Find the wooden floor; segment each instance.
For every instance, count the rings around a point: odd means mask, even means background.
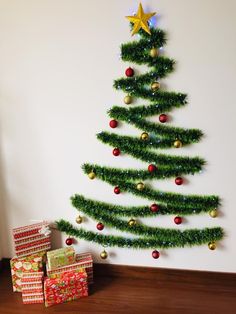
[[[8,269],[3,270],[0,275],[0,314],[19,314],[64,313],[62,314],[72,313],[76,314],[91,313],[95,314],[100,313],[104,314],[121,313],[136,314],[140,313],[149,314],[166,314],[164,313],[183,314],[203,313],[212,314],[236,314],[236,274],[230,274],[160,269],[128,267],[111,265],[95,265],[95,283],[91,289],[90,296],[76,301],[48,308],[43,305],[23,305],[21,301],[21,294],[12,292],[10,273]]]

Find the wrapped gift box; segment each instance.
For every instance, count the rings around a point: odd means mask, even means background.
[[[62,248],[47,252],[47,255],[48,269],[52,270],[62,266],[73,264],[75,261],[75,251],[73,247],[68,247],[66,248]]]
[[[86,272],[88,276],[88,284],[92,284],[93,282],[93,261],[91,253],[83,253],[79,254],[76,254],[76,262],[73,264],[61,267],[55,268],[57,269],[50,270],[47,263],[46,269],[47,267],[47,276],[51,278],[55,278],[59,277],[64,271],[64,273],[69,271],[80,272],[81,270],[86,271]]]
[[[49,224],[46,222],[41,222],[43,223],[39,223],[13,229],[13,235],[15,247],[15,251],[17,256],[20,257],[26,256],[34,254],[38,252],[45,251],[49,250],[51,247],[50,237],[50,233]]]
[[[44,288],[45,306],[47,307],[58,304],[78,299],[79,298],[88,296],[88,291],[87,276],[86,272],[77,272],[79,273],[71,272],[63,273],[57,278],[46,278],[44,282]]]
[[[43,281],[44,272],[26,272],[28,273],[23,273],[22,280],[21,279],[22,293],[22,299],[24,304],[44,303]]]
[[[24,272],[33,272],[42,271],[43,269],[43,263],[45,262],[46,256],[46,252],[39,252],[39,253],[29,256],[22,258],[17,257],[13,257],[10,261],[12,279],[13,291],[16,292],[21,292],[21,280]]]

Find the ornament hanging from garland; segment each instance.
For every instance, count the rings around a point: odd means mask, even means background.
[[[159,121],[162,123],[166,123],[168,119],[167,115],[165,114],[161,114],[159,117]]]
[[[114,148],[113,151],[113,155],[115,156],[119,156],[120,155],[120,151],[119,148]]]
[[[153,82],[151,85],[151,90],[154,91],[154,92],[159,90],[160,88],[160,83],[158,82]]]
[[[182,143],[180,140],[176,140],[174,143],[174,147],[177,148],[181,148],[183,144]]]
[[[158,212],[159,210],[159,206],[157,204],[153,204],[150,206],[150,210],[153,212]]]
[[[65,242],[67,246],[71,246],[73,243],[73,239],[69,237],[69,238],[66,239]]]
[[[150,55],[152,58],[156,58],[158,55],[158,49],[156,48],[152,48],[150,51]]]
[[[138,189],[136,190],[143,191],[145,187],[144,183],[140,182],[139,182],[136,187]]]
[[[104,249],[100,254],[101,259],[107,259],[108,255],[108,254]]]
[[[103,223],[99,222],[96,227],[99,231],[101,231],[105,228],[104,227]]]
[[[178,185],[182,185],[184,181],[182,177],[177,177],[175,180],[175,184]]]
[[[149,139],[149,134],[147,132],[143,132],[140,137],[141,140],[145,141]]]
[[[157,169],[157,168],[154,164],[150,164],[148,167],[148,171],[151,173],[155,172]]]
[[[114,189],[114,193],[116,194],[120,194],[120,192],[121,192],[119,187],[117,185]]]
[[[119,125],[118,124],[117,120],[114,119],[110,121],[109,124],[111,128],[115,128]]]
[[[93,180],[94,179],[96,178],[96,175],[94,171],[91,171],[88,175],[89,179]]]
[[[131,104],[132,102],[132,97],[129,95],[128,95],[124,97],[124,103],[127,104]]]
[[[137,222],[136,221],[136,220],[132,218],[132,220],[131,218],[128,222],[128,225],[131,227],[135,226]]]
[[[216,209],[212,209],[209,213],[209,214],[212,218],[216,218],[218,215],[218,214]]]
[[[158,259],[160,257],[160,253],[156,250],[155,249],[152,253],[152,257],[155,259]]]
[[[81,224],[83,222],[83,218],[79,215],[76,219],[76,223],[79,224]]]
[[[180,224],[182,223],[182,218],[180,216],[176,216],[174,219],[175,224],[179,225]]]
[[[130,67],[126,69],[125,74],[127,77],[131,77],[134,76],[134,70]]]

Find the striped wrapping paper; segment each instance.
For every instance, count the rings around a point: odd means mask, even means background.
[[[63,273],[72,271],[77,272],[86,271],[88,278],[88,284],[92,284],[93,282],[93,261],[91,253],[84,253],[76,254],[76,262],[73,264],[60,267],[57,268],[50,271],[47,263],[47,276],[50,278],[57,278]]]
[[[43,233],[44,228],[45,229],[49,229],[49,223],[45,222],[41,222],[43,223],[39,223],[13,229],[13,235],[15,247],[15,251],[17,256],[20,257],[26,256],[34,254],[38,252],[45,251],[49,250],[51,247],[50,237],[49,232]]]
[[[22,289],[22,299],[24,304],[44,303],[43,282],[43,277],[44,273],[42,272],[35,272],[33,273],[24,273],[21,281]]]

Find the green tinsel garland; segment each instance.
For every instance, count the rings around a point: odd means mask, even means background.
[[[194,213],[191,208],[186,207],[181,209],[177,206],[172,205],[170,206],[160,203],[158,203],[159,210],[156,212],[152,212],[150,209],[151,202],[148,206],[126,206],[116,205],[108,203],[98,201],[86,198],[82,195],[75,194],[75,195],[71,197],[71,201],[73,206],[79,210],[85,213],[92,211],[97,215],[104,213],[108,215],[120,217],[155,217],[158,215],[190,215],[202,213],[205,213],[209,211],[207,208],[203,207],[195,208]]]
[[[125,238],[118,236],[108,235],[104,235],[96,233],[91,231],[87,231],[81,228],[80,229],[73,227],[73,225],[66,221],[62,219],[56,222],[58,230],[62,231],[71,236],[81,238],[88,241],[92,241],[101,245],[106,246],[113,246],[133,248],[140,248],[144,249],[155,248],[168,248],[189,246],[196,245],[201,245],[207,243],[211,241],[216,241],[222,239],[223,235],[223,231],[221,227],[210,228],[206,228],[201,230],[197,229],[185,230],[185,237],[173,237],[169,240],[165,241],[165,240],[146,237],[132,238]]]

